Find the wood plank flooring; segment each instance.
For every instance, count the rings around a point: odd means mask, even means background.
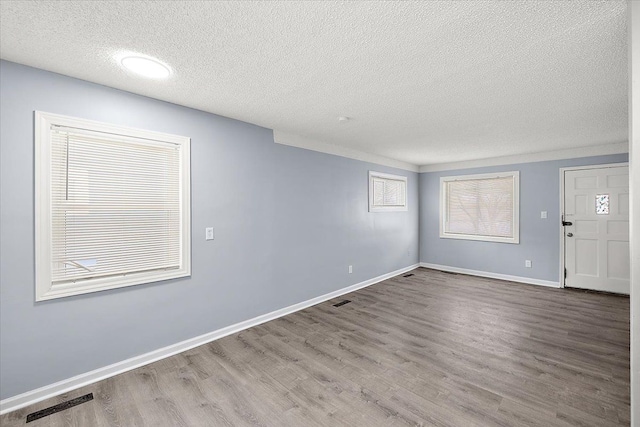
[[[24,425],[27,414],[90,392],[95,400],[33,422],[28,426],[406,426],[614,426],[630,424],[629,353],[629,298],[574,290],[546,288],[441,272],[420,268],[409,278],[400,276],[129,372],[0,417],[2,427]],[[352,300],[348,305],[332,307],[342,299]]]

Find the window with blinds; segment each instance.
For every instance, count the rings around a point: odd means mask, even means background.
[[[440,237],[510,243],[519,243],[519,171],[494,174],[470,175],[446,177],[441,178],[441,196],[440,209],[441,213],[440,230]]]
[[[187,276],[190,272],[189,138],[137,130],[38,112],[36,118],[37,180],[37,233],[36,298],[42,300]]]
[[[369,212],[400,211],[407,211],[407,178],[402,176],[381,173],[369,171]]]

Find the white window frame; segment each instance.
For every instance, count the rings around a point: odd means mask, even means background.
[[[35,276],[35,300],[40,301],[124,287],[189,276],[191,275],[190,174],[190,138],[186,137],[138,129],[44,112],[36,111],[35,116]],[[105,277],[83,280],[78,283],[70,283],[55,285],[51,284],[51,250],[52,246],[51,205],[51,125],[82,129],[176,144],[181,147],[181,187],[180,191],[181,203],[181,259],[180,268],[166,271],[141,272],[112,277]]]
[[[406,176],[395,175],[381,172],[369,171],[369,198],[368,196],[369,204],[369,212],[395,212],[408,211],[408,184]],[[405,202],[404,206],[374,206],[374,198],[373,179],[375,178],[390,179],[404,182],[405,196]]]
[[[440,192],[439,211],[440,215],[439,224],[439,230],[440,238],[456,239],[519,244],[519,171],[467,175],[447,176],[440,178]],[[478,180],[496,178],[503,178],[506,177],[513,177],[513,214],[512,221],[514,233],[512,238],[466,234],[450,233],[445,232],[446,210],[447,203],[446,184],[448,182],[462,180]]]

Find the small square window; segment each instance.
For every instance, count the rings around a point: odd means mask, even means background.
[[[407,177],[370,171],[369,174],[369,212],[375,212],[407,211]]]

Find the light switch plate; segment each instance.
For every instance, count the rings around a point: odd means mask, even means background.
[[[207,227],[206,230],[206,240],[213,240],[214,238],[214,228],[212,227]]]
[[[532,267],[532,263],[531,260],[525,260],[525,266],[526,268],[530,268]]]
[[[539,216],[543,219],[546,219],[547,217],[547,211],[541,211],[541,216]]]

